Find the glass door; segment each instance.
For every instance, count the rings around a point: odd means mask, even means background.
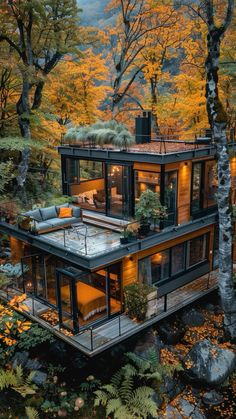
[[[64,270],[58,269],[56,274],[57,294],[57,300],[59,319],[59,327],[67,329],[77,334],[79,330],[78,323],[77,298],[75,284],[75,277],[71,276]]]
[[[167,208],[167,217],[164,221],[164,225],[165,227],[169,226],[174,225],[176,224],[176,220],[177,200],[177,193],[178,175],[177,171],[172,171],[170,172],[166,172],[165,175],[165,185],[164,200],[164,204]]]
[[[131,214],[131,189],[130,170],[129,166],[118,165],[114,165],[108,164],[107,167],[107,215],[113,217],[124,218],[128,218]]]
[[[117,314],[121,312],[122,305],[122,301],[121,278],[121,266],[120,262],[119,262],[112,265],[107,268],[107,281],[108,279],[107,286],[107,292],[109,299],[109,312],[110,316]]]

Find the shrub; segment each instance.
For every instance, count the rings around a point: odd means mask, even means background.
[[[20,337],[19,335],[19,340],[17,345],[20,349],[24,350],[28,350],[34,348],[39,345],[46,342],[51,343],[55,340],[54,339],[53,334],[36,324],[32,324],[31,328],[26,332],[21,333]]]

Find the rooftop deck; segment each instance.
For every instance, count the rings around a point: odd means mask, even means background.
[[[88,256],[97,256],[118,248],[120,247],[120,234],[116,232],[104,228],[82,223],[81,224],[71,229],[69,228],[46,233],[41,236],[41,238],[49,243],[51,242],[55,245],[60,245],[64,247],[68,250],[76,254],[80,254]]]
[[[109,229],[86,224],[88,233],[87,239],[85,236],[83,227],[78,233],[70,229],[63,229],[38,235],[35,235],[30,232],[22,230],[15,224],[11,224],[4,221],[0,222],[0,231],[4,233],[24,241],[40,249],[65,259],[69,262],[77,264],[86,269],[95,269],[103,265],[111,263],[128,255],[144,250],[161,243],[179,237],[215,223],[217,219],[217,213],[214,211],[213,213],[180,225],[167,227],[157,233],[153,231],[146,237],[133,240],[126,244],[120,244],[120,233],[113,231]]]

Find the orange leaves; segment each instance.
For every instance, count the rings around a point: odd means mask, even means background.
[[[186,361],[185,362],[185,368],[188,369],[192,368],[193,364],[193,361],[188,360]]]
[[[25,304],[22,304],[22,303],[27,297],[27,295],[25,294],[21,294],[23,295],[16,296],[15,295],[9,303],[9,305],[16,309],[20,311],[29,311],[29,307]]]
[[[180,362],[178,357],[166,348],[164,348],[160,350],[160,354],[161,362],[163,365],[178,365],[179,363]]]
[[[15,311],[10,309],[6,306],[0,305],[0,340],[6,345],[10,347],[16,344],[18,335],[30,329],[31,327],[31,322],[25,320],[18,315]],[[18,305],[22,303],[26,297],[26,295],[21,295],[23,296],[18,296],[13,298],[10,302],[12,307],[16,307],[18,311],[19,309]]]

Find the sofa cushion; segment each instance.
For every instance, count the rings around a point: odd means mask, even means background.
[[[42,218],[43,221],[49,220],[49,219],[57,217],[56,207],[54,206],[50,206],[52,207],[42,208],[41,207],[40,211]]]
[[[69,208],[60,208],[58,216],[60,218],[71,218],[72,216],[72,208],[68,207]]]
[[[72,208],[72,216],[78,218],[80,218],[81,214],[81,212],[80,207],[76,206],[70,205],[70,208]]]
[[[37,232],[38,231],[45,230],[49,230],[54,226],[51,223],[42,221],[43,222],[37,222],[35,226]]]
[[[47,221],[44,222],[44,221],[36,223],[36,229],[39,233],[42,230],[48,230],[49,233],[51,228],[52,229],[58,227],[58,228],[64,226],[72,224],[78,222],[78,219],[74,217],[70,218],[60,218],[56,217],[58,218],[51,219]]]
[[[66,204],[63,204],[56,206],[56,210],[57,214],[59,214],[60,208],[68,208],[69,207],[69,203],[64,203]]]
[[[36,209],[34,210],[28,211],[24,213],[21,214],[27,217],[29,217],[37,221],[42,221],[42,217],[40,211],[40,209]]]

